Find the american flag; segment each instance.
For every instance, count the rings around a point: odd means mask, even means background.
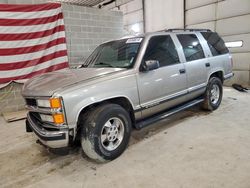
[[[0,86],[8,84],[12,81],[23,82],[32,77],[44,73],[68,68],[68,62],[64,24],[61,4],[57,3],[46,3],[48,4],[26,5],[18,5],[0,4]]]

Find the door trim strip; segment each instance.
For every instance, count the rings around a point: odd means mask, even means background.
[[[184,96],[193,92],[195,92],[203,89],[206,88],[206,84],[204,83],[202,84],[201,84],[197,86],[190,88],[188,88],[188,89],[181,92],[176,93],[168,96],[163,99],[163,100],[152,103],[150,103],[147,105],[144,104],[143,106],[139,108],[134,110],[134,113],[142,111],[146,109],[148,109],[156,106],[167,102],[171,100],[173,100],[180,97]]]

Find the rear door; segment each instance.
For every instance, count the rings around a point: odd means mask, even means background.
[[[153,36],[149,41],[142,61],[153,60],[158,60],[161,68],[147,72],[138,72],[137,78],[140,100],[141,106],[143,110],[141,115],[144,117],[151,115],[181,102],[183,102],[184,96],[187,92],[187,80],[184,65],[180,62],[179,55],[177,51],[176,47],[170,35],[161,35],[157,36]],[[181,99],[178,97],[182,97]]]
[[[188,33],[190,34],[177,34],[177,37],[181,45],[183,50],[182,51],[184,54],[184,59],[185,57],[184,64],[186,69],[187,75],[188,92],[192,92],[200,89],[204,89],[206,86],[207,79],[210,65],[206,57],[208,55],[204,53],[204,45],[202,44],[201,43],[196,34],[192,33]]]

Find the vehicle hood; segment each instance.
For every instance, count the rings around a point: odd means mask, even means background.
[[[79,69],[69,69],[62,71],[58,71],[50,73],[47,73],[40,76],[35,77],[29,80],[24,84],[22,92],[23,96],[34,96],[38,97],[47,96],[51,96],[58,90],[76,83],[79,82],[86,82],[88,81],[97,79],[102,77],[105,76],[119,72],[126,69],[118,68],[81,68]]]

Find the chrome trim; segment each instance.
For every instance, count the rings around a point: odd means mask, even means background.
[[[173,94],[171,94],[165,97],[163,97],[159,99],[154,100],[143,104],[141,105],[143,109],[144,108],[149,108],[153,106],[157,105],[163,102],[164,100],[164,102],[180,96],[187,94],[189,92],[186,90],[184,90]]]
[[[205,83],[204,83],[191,87],[188,88],[188,92],[194,92],[195,91],[203,88],[206,87],[207,84]]]
[[[52,148],[57,148],[66,147],[68,146],[69,138],[68,133],[68,129],[65,129],[57,131],[49,131],[39,127],[33,122],[31,118],[29,112],[27,116],[27,120],[29,124],[29,125],[36,134],[41,142],[45,145]]]
[[[34,112],[45,114],[50,114],[50,115],[54,112],[49,108],[38,108],[40,107],[26,105],[26,109],[29,111]]]
[[[224,75],[224,80],[226,80],[232,78],[234,75],[234,73],[230,73],[226,75]]]

